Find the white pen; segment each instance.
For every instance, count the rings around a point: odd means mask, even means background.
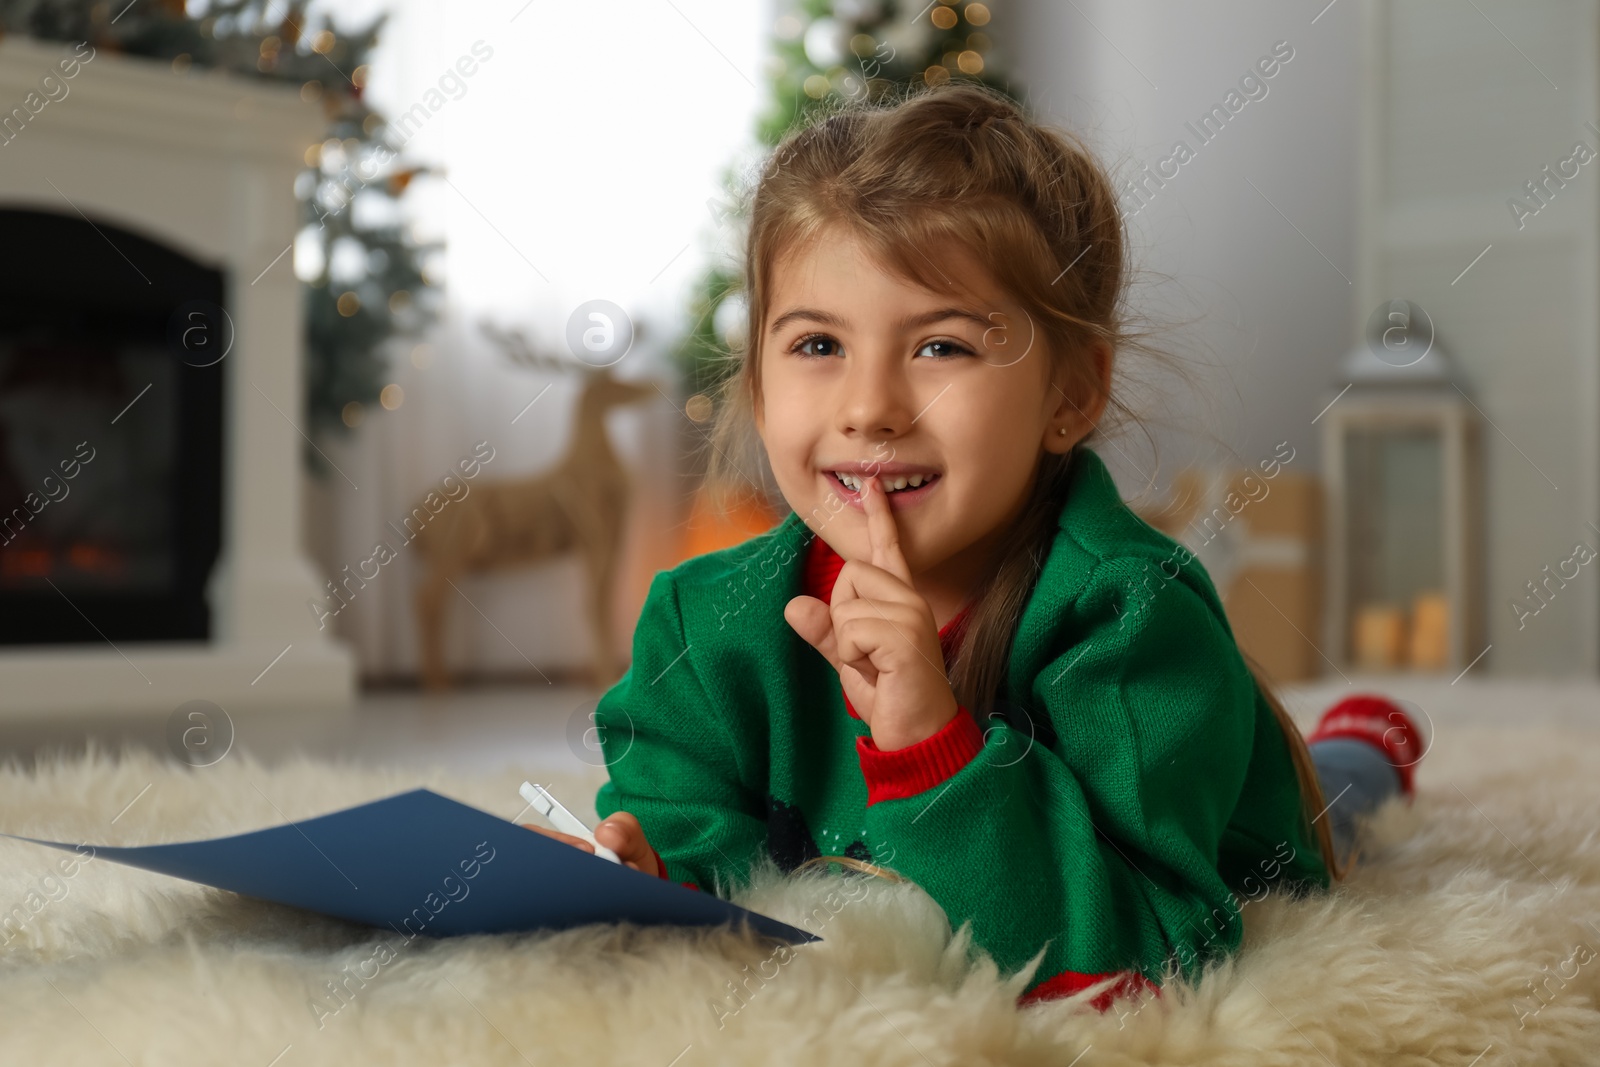
[[[595,848],[595,855],[615,863],[622,863],[615,852],[597,842],[591,830],[567,809],[544,787],[525,781],[520,788],[520,794],[532,807],[551,822],[557,830],[580,838],[590,843]]]

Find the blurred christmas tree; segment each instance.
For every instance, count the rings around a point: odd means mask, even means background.
[[[899,93],[956,80],[979,81],[1015,98],[988,62],[990,5],[958,0],[914,0],[795,0],[776,21],[768,70],[773,96],[755,131],[764,157],[789,130],[808,121],[817,110],[833,110],[855,101],[876,102]],[[675,347],[673,356],[691,399],[686,409],[697,422],[709,419],[716,388],[735,368],[734,355],[743,345],[744,314],[738,265],[742,258],[750,182],[760,166],[746,174],[732,164],[722,174],[725,196],[710,202],[718,243],[713,262],[697,283],[692,301],[692,329]]]
[[[362,406],[381,398],[389,407],[398,403],[394,392],[385,393],[385,342],[392,337],[420,335],[436,314],[437,289],[432,288],[419,261],[439,245],[416,242],[405,226],[398,201],[422,168],[403,165],[385,139],[388,121],[363,100],[369,56],[385,18],[351,34],[337,29],[325,15],[315,30],[307,28],[304,0],[214,0],[191,13],[185,0],[90,2],[86,0],[0,0],[0,31],[60,41],[88,41],[96,50],[169,60],[176,75],[200,66],[299,86],[302,99],[320,104],[329,123],[327,139],[309,148],[294,192],[301,202],[304,227],[293,258],[313,271],[306,288],[307,415],[310,433],[341,431],[360,422]],[[307,459],[320,469],[315,453],[307,449]]]

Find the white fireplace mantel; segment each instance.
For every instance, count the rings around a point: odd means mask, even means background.
[[[299,223],[292,183],[308,148],[327,128],[320,107],[302,102],[296,89],[195,69],[179,75],[166,63],[100,51],[11,140],[0,145],[0,206],[84,215],[160,241],[227,275],[225,305],[236,330],[225,377],[222,551],[209,586],[213,636],[210,642],[91,644],[0,648],[0,717],[76,712],[109,713],[163,711],[200,698],[228,708],[344,706],[353,694],[355,670],[349,651],[318,630],[305,604],[322,590],[301,543],[302,301],[288,249]],[[0,38],[0,119],[20,105],[75,47],[12,37]]]

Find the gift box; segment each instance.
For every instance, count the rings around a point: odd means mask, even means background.
[[[1166,501],[1136,510],[1148,523],[1184,544],[1204,566],[1218,592],[1239,646],[1276,682],[1314,678],[1326,668],[1320,651],[1322,492],[1316,476],[1288,468],[1287,462],[1264,461],[1260,469],[1210,472],[1191,467],[1178,473]]]

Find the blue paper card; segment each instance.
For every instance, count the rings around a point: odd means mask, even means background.
[[[417,789],[297,823],[216,839],[131,847],[63,843],[5,834],[1,835],[100,858],[409,935],[421,933],[437,936],[562,928],[589,923],[623,921],[646,925],[711,925],[747,922],[759,934],[791,943],[819,941],[820,937],[703,892],[617,864],[429,790]]]

